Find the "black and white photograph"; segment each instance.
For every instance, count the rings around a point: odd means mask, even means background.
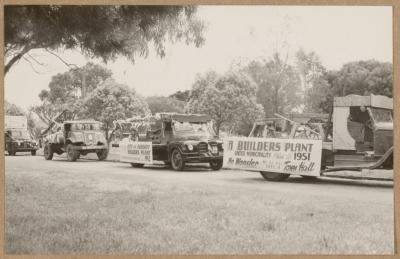
[[[4,12],[4,213],[4,247],[6,255],[348,255],[391,255],[395,253],[394,179],[393,6],[318,5],[111,5],[4,5]]]

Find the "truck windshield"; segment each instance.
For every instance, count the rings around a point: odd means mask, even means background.
[[[83,130],[88,131],[94,130],[92,131],[97,131],[101,129],[101,125],[98,123],[75,123],[71,125],[71,130],[74,131],[79,131]]]
[[[369,108],[371,112],[370,112],[372,117],[375,122],[393,122],[391,110],[376,108],[371,108],[373,107]]]
[[[24,130],[12,130],[11,132],[11,136],[15,138],[19,138],[28,139],[30,138],[28,131]]]
[[[173,127],[176,134],[181,135],[190,136],[188,135],[195,136],[202,136],[211,138],[216,136],[214,135],[216,135],[211,122],[184,122],[174,121]]]

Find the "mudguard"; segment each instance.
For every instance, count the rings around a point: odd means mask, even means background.
[[[395,147],[391,146],[393,147],[389,148],[381,158],[373,164],[368,166],[352,166],[334,167],[323,170],[322,172],[343,171],[348,171],[346,170],[353,171],[361,171],[364,169],[382,169],[380,168],[387,169],[393,169],[393,148]]]

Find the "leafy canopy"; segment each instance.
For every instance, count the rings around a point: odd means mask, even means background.
[[[103,122],[107,140],[109,141],[112,135],[113,129],[113,121],[120,119],[130,118],[137,115],[146,115],[150,113],[148,106],[144,99],[136,94],[134,90],[125,85],[118,83],[111,79],[109,79],[100,86],[93,90],[83,101],[82,108],[78,116],[81,118],[88,118]]]
[[[112,77],[112,71],[99,65],[88,62],[85,66],[70,70],[64,73],[60,73],[53,76],[49,84],[49,90],[42,90],[39,95],[40,100],[43,101],[41,105],[33,107],[32,109],[39,117],[43,122],[47,123],[62,111],[66,109],[76,112],[81,108],[81,100],[83,92],[89,93],[107,80]]]
[[[210,72],[198,77],[193,85],[189,101],[186,110],[193,113],[202,113],[209,114],[214,120],[217,133],[222,129],[239,134],[248,134],[254,120],[264,117],[262,106],[256,103],[256,87],[253,81],[243,73],[231,71],[224,75],[219,75],[214,72]]]
[[[290,112],[298,107],[302,102],[300,79],[298,73],[295,68],[280,57],[276,52],[270,60],[256,61],[250,62],[250,64],[243,68],[243,71],[249,75],[255,83],[257,87],[257,100],[264,108],[265,115],[274,116],[274,113],[279,113],[284,114]]]
[[[169,97],[159,96],[151,96],[146,98],[146,101],[152,114],[160,112],[171,112],[182,113],[184,109],[186,102]]]
[[[69,49],[80,49],[82,53],[90,57],[99,57],[105,61],[112,60],[121,55],[126,57],[134,62],[136,56],[147,56],[149,52],[149,43],[153,45],[158,55],[163,57],[165,53],[164,43],[168,40],[173,42],[183,40],[188,44],[194,43],[196,46],[200,46],[204,40],[202,33],[204,25],[195,15],[196,7],[192,6],[81,6],[66,5],[28,6],[6,5],[5,10],[5,53],[6,59],[5,74],[20,59],[31,50],[40,48],[48,50],[56,50],[60,48]]]

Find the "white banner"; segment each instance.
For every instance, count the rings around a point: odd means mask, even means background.
[[[12,116],[6,115],[5,118],[5,128],[8,129],[12,129],[10,128],[17,129],[27,129],[27,117],[25,116]]]
[[[142,142],[130,141],[127,139],[123,139],[123,140],[119,142],[120,160],[122,162],[136,163],[143,164],[152,164],[153,162],[152,147],[152,142]]]
[[[229,137],[224,140],[224,167],[229,168],[241,169],[259,171],[264,171],[302,175],[319,176],[320,172],[322,145],[322,140],[296,139],[259,138],[237,137]]]

